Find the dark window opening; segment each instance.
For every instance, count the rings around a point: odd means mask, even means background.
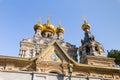
[[[99,51],[98,46],[95,46],[95,51]]]
[[[86,46],[86,52],[88,56],[90,53],[90,47]]]
[[[59,74],[58,72],[57,72],[50,72],[48,73]]]

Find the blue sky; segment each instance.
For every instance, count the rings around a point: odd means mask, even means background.
[[[84,35],[84,33],[81,27],[83,23],[83,21],[82,16],[86,16],[87,20],[87,21],[91,26],[91,31],[97,41],[103,44],[105,50],[118,49],[120,50],[120,0],[0,0],[0,55],[14,56],[18,56],[20,47],[19,42],[24,38],[29,38],[33,37],[34,33],[33,27],[37,22],[39,17],[43,18],[42,19],[42,24],[46,23],[47,19],[47,15],[51,17],[51,23],[55,25],[56,26],[58,26],[58,23],[59,19],[62,23],[62,25],[65,29],[65,32],[64,37],[66,42],[69,42],[77,46],[78,47],[81,45],[80,40],[83,39]]]

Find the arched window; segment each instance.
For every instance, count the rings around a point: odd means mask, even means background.
[[[98,45],[95,45],[95,51],[99,54],[100,54],[99,47]]]

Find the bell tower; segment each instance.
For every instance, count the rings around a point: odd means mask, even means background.
[[[81,40],[82,47],[81,45],[79,49],[80,58],[80,62],[86,64],[94,65],[107,66],[114,66],[114,59],[108,58],[105,57],[104,47],[100,43],[96,41],[94,35],[91,34],[90,29],[90,24],[88,24],[84,16],[84,24],[82,25],[82,29],[84,32],[84,38],[85,39]],[[110,63],[107,63],[107,61],[109,61],[110,59]],[[112,65],[107,65],[110,64]],[[107,64],[104,64],[105,63]]]

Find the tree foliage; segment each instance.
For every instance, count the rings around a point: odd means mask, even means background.
[[[115,63],[120,66],[120,50],[115,50],[111,49],[113,50],[108,51],[108,57],[115,58]]]

